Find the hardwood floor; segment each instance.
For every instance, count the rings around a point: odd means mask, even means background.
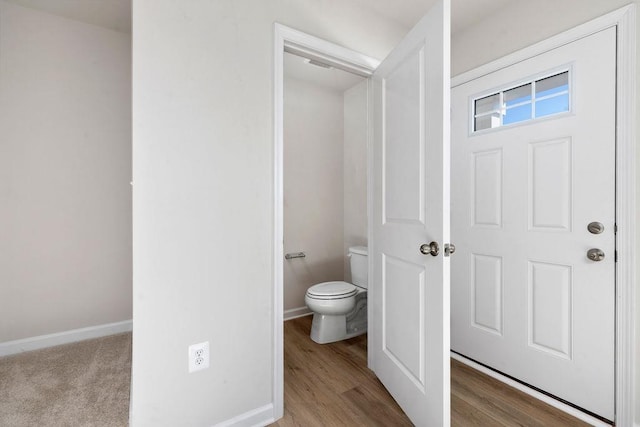
[[[291,426],[407,426],[413,425],[376,377],[367,367],[367,344],[366,335],[337,343],[321,345],[314,343],[309,337],[312,316],[308,316],[284,322],[284,362],[285,402],[284,417],[272,425],[280,427]],[[586,426],[587,424],[475,370],[452,359],[451,382],[451,425],[456,426]]]

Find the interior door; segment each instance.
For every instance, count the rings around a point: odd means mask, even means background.
[[[370,333],[369,351],[373,370],[412,421],[419,426],[449,426],[450,393],[449,372],[449,264],[444,247],[449,241],[449,108],[450,86],[449,67],[450,9],[449,0],[439,0],[428,13],[382,63],[373,75],[374,142],[373,147],[372,235],[369,242],[372,271],[369,289],[373,324]],[[420,246],[433,242],[432,248],[424,245],[422,254]]]
[[[452,173],[458,184],[452,191],[452,231],[458,250],[452,261],[452,349],[457,352],[609,420],[614,420],[615,222],[615,169],[616,29],[610,28],[456,87],[452,91]]]

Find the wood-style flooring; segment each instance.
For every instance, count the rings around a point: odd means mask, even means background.
[[[308,316],[284,322],[284,400],[284,417],[272,426],[413,426],[411,422],[375,376],[367,367],[367,342],[366,335],[331,344],[318,345],[309,338],[312,317]],[[586,426],[587,424],[463,364],[452,360],[451,371],[451,426]]]

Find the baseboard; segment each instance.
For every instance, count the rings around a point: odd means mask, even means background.
[[[290,320],[296,318],[314,314],[305,306],[302,307],[295,308],[293,309],[285,310],[283,315],[284,321]]]
[[[126,332],[132,331],[132,320],[100,325],[78,329],[33,337],[0,343],[0,357],[64,344]]]
[[[456,360],[481,372],[508,385],[556,408],[595,427],[611,427],[611,424],[605,423],[600,420],[589,415],[573,407],[535,390],[529,387],[477,363],[458,354],[451,352],[451,358]]]
[[[271,403],[244,413],[226,421],[214,425],[214,427],[260,427],[268,425],[276,421],[274,417],[274,407],[272,403]]]

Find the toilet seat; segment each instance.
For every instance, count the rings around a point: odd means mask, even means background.
[[[317,284],[309,288],[306,293],[309,298],[321,300],[331,300],[348,298],[357,294],[357,287],[344,281],[331,281]]]

